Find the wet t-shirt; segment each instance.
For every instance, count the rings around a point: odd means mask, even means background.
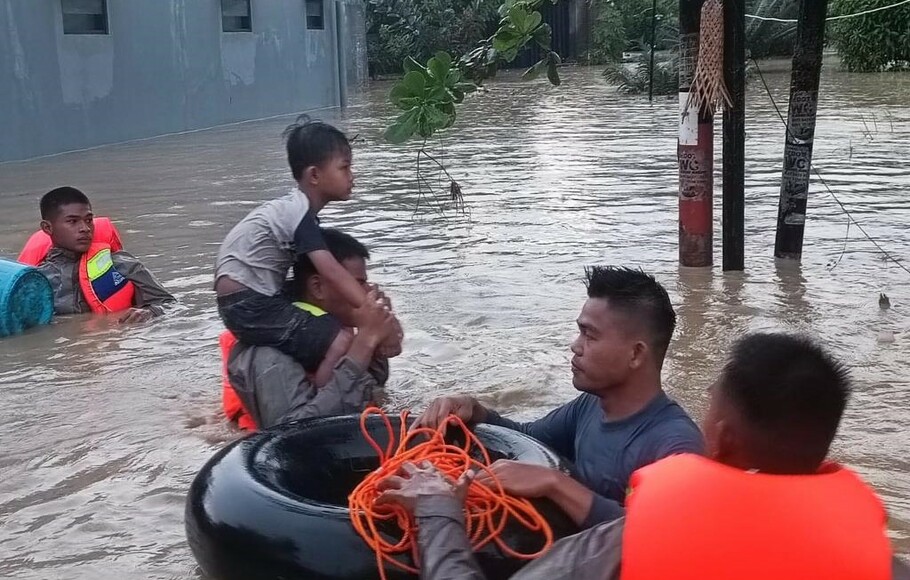
[[[606,419],[599,398],[587,393],[556,409],[542,418],[530,423],[516,423],[491,411],[486,422],[511,428],[529,435],[551,447],[574,464],[574,477],[596,494],[590,510],[583,524],[585,528],[621,517],[629,479],[634,471],[667,456],[680,453],[703,453],[704,445],[702,434],[693,421],[677,403],[661,392],[642,410],[621,420],[611,421]]]
[[[215,267],[215,281],[224,276],[255,291],[267,296],[274,296],[281,292],[289,271],[299,255],[326,248],[316,217],[305,194],[296,188],[285,196],[267,202],[252,211],[229,232],[220,246]]]

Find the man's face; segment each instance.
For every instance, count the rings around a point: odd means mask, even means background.
[[[51,220],[42,220],[41,225],[42,230],[50,236],[55,246],[77,253],[85,253],[91,245],[94,233],[94,229],[92,208],[89,204],[71,203],[60,206]]]
[[[624,382],[632,370],[631,365],[638,340],[634,333],[630,333],[630,325],[626,315],[611,308],[605,299],[588,298],[577,320],[579,335],[570,347],[574,355],[572,361],[573,383],[576,389],[594,394],[608,390]]]
[[[352,308],[342,295],[324,281],[320,281],[319,298],[322,303],[322,308],[340,319],[345,324],[350,326],[352,315]],[[365,291],[369,291],[368,279],[366,262],[363,258],[357,257],[352,257],[341,261],[341,265],[353,276]]]

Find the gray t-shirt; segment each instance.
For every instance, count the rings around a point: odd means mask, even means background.
[[[315,214],[306,195],[296,188],[285,196],[267,202],[252,211],[229,232],[220,246],[215,267],[215,282],[224,276],[263,295],[274,296],[280,293],[286,280],[288,272],[299,255],[326,248]]]
[[[574,477],[596,493],[591,508],[581,527],[586,528],[621,517],[630,476],[636,470],[670,455],[681,453],[703,454],[704,444],[702,435],[697,426],[680,406],[662,391],[639,412],[620,420],[607,420],[598,397],[586,393],[531,423],[519,423],[502,417],[491,410],[487,419],[488,423],[501,425],[527,434],[548,445],[574,464]]]

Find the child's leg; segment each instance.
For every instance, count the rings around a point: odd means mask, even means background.
[[[218,298],[218,308],[225,325],[241,342],[252,345],[273,347],[297,359],[309,373],[316,371],[342,327],[332,315],[315,316],[296,307],[283,296],[266,296],[251,290],[244,290]]]
[[[325,386],[331,378],[333,370],[338,363],[347,353],[353,341],[354,335],[352,331],[346,328],[342,328],[338,333],[329,348],[324,358],[314,374],[312,379],[317,388]]]

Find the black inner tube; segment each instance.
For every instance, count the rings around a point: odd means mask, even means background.
[[[229,445],[210,460],[193,481],[187,500],[186,522],[189,545],[208,578],[222,580],[295,578],[334,579],[379,578],[374,554],[351,527],[346,497],[366,475],[379,466],[378,458],[361,433],[358,415],[301,421],[266,430]],[[510,458],[561,469],[564,465],[556,454],[533,439],[504,428],[482,425],[475,431],[493,459]],[[525,563],[505,556],[492,544],[475,554],[490,578],[508,577]],[[502,536],[512,548],[528,553],[536,551],[543,544],[540,534],[526,530],[516,523],[507,525]],[[533,501],[549,522],[557,538],[576,532],[576,528],[551,501]],[[388,437],[384,424],[377,416],[367,420],[368,430],[384,450]],[[392,539],[401,536],[394,522],[384,522],[379,528]],[[389,567],[389,578],[414,578]],[[400,420],[390,417],[396,438]]]

